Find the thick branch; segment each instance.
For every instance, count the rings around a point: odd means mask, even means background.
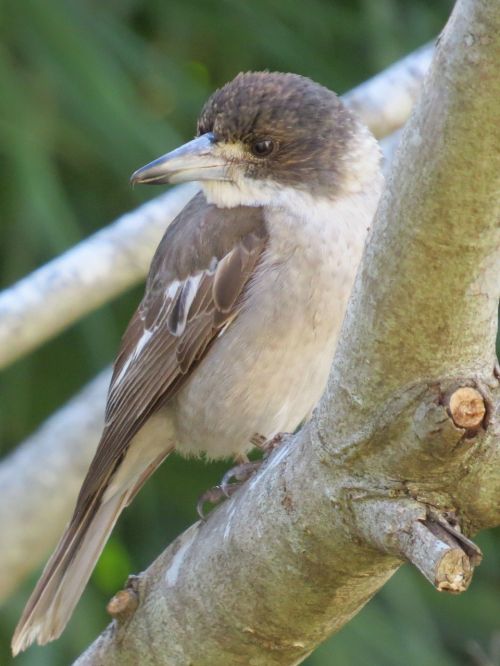
[[[438,590],[457,593],[466,589],[481,552],[454,528],[452,517],[443,529],[426,506],[407,496],[408,488],[389,478],[397,475],[402,456],[397,440],[378,450],[378,457],[387,461],[384,479],[367,474],[368,463],[359,457],[348,465],[336,463],[321,445],[311,423],[273,455],[260,474],[229,502],[214,512],[206,524],[197,523],[172,544],[143,575],[131,580],[132,590],[119,595],[110,608],[116,620],[76,663],[80,666],[147,663],[174,666],[188,663],[213,664],[217,663],[271,665],[299,663],[320,642],[348,622],[395,571],[403,558],[411,560]],[[423,477],[443,475],[449,465],[456,468],[468,456],[465,448],[457,457],[452,448],[441,462],[415,448],[404,460],[419,468]],[[393,428],[410,433],[426,387],[405,396],[407,403]],[[388,433],[383,427],[371,441],[366,446],[380,444]],[[485,438],[472,442],[471,449],[494,443]],[[455,432],[455,442],[462,439],[463,432]],[[393,416],[402,405],[395,403]]]
[[[456,10],[439,44],[430,74],[424,84],[422,100],[403,134],[402,147],[396,158],[371,236],[356,291],[349,308],[343,345],[337,357],[337,370],[353,384],[349,388],[359,401],[370,395],[373,405],[393,392],[394,388],[421,378],[450,374],[491,373],[495,360],[495,344],[499,292],[498,269],[500,260],[499,190],[500,170],[498,129],[500,125],[498,108],[499,78],[491,59],[498,56],[497,45],[488,22],[479,19],[473,31],[457,31],[454,24],[460,20],[461,12]],[[360,373],[364,357],[370,358],[370,374]],[[481,2],[485,13],[497,10],[484,8],[489,3]]]
[[[491,148],[498,145],[500,124],[494,116],[498,94],[497,64],[500,56],[500,7],[491,0],[459,0],[439,46],[425,93],[405,133],[402,153],[379,212],[354,290],[328,388],[312,421],[273,455],[258,475],[204,523],[193,526],[166,550],[132,588],[139,597],[138,609],[122,622],[115,621],[78,661],[78,665],[147,663],[162,664],[297,664],[330,634],[346,623],[386,581],[404,557],[413,562],[438,589],[457,592],[465,589],[481,553],[461,532],[500,523],[499,387],[493,373],[495,329],[500,280],[498,212],[498,154]],[[452,396],[472,387],[486,407],[485,415],[473,428],[457,426]],[[469,480],[486,471],[480,493],[472,494]]]
[[[138,282],[145,276],[153,252],[166,228],[194,192],[194,187],[190,185],[175,188],[126,215],[26,277],[0,294],[0,368],[25,354],[73,323]],[[346,95],[345,99],[375,132],[378,137],[386,136],[405,122],[418,95],[422,81],[430,60],[432,49],[428,45],[410,55]]]

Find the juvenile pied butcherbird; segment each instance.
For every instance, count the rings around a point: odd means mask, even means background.
[[[162,184],[198,180],[201,188],[169,226],[153,258],[143,298],[126,331],[114,365],[102,437],[80,491],[73,516],[27,604],[12,641],[14,655],[35,641],[43,644],[61,635],[119,515],[163,460],[174,450],[186,455],[206,453],[209,458],[243,458],[256,432],[268,439],[283,431],[291,432],[310,415],[325,388],[340,327],[368,229],[377,205],[382,182],[378,144],[371,134],[331,90],[295,74],[252,72],[240,74],[210,97],[200,114],[196,138],[133,173],[132,182]]]

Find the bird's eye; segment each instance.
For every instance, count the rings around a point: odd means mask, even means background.
[[[271,154],[275,150],[275,145],[273,141],[269,139],[261,140],[254,141],[251,145],[251,151],[254,156],[259,157],[265,157]]]

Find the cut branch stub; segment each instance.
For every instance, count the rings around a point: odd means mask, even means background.
[[[424,400],[416,409],[413,420],[413,429],[420,443],[425,444],[428,451],[435,457],[443,460],[449,457],[450,453],[456,456],[458,452],[456,447],[464,437],[468,440],[478,434],[479,429],[484,426],[487,409],[485,399],[479,391],[471,386],[463,386],[457,387],[456,383],[447,389],[442,386],[433,386]]]
[[[450,548],[445,551],[435,570],[435,578],[432,582],[438,591],[445,591],[451,593],[461,593],[467,589],[472,578],[472,574],[473,570],[469,561],[463,551],[459,548]]]
[[[449,543],[442,532],[439,536],[427,521],[413,523],[411,531],[407,534],[402,534],[400,542],[401,552],[407,560],[414,564],[429,582],[439,591],[444,591],[452,593],[459,593],[466,590],[472,578],[473,567],[466,553],[457,542]]]
[[[486,413],[486,408],[484,399],[480,392],[476,389],[471,387],[462,387],[453,392],[449,400],[449,412],[452,419],[456,426],[467,430],[479,428],[482,424]]]
[[[416,501],[401,498],[397,500],[368,500],[355,509],[358,527],[367,541],[387,553],[411,562],[437,590],[456,594],[466,591],[471,581],[474,568],[481,562],[482,554],[479,548],[459,531],[458,526],[449,522],[444,516]]]
[[[138,583],[138,576],[129,576],[126,587],[115,594],[108,603],[106,607],[107,612],[115,619],[120,622],[124,622],[130,618],[135,612],[139,604]]]

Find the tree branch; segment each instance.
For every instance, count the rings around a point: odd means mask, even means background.
[[[372,78],[356,87],[345,95],[343,99],[361,118],[378,139],[389,135],[404,125],[420,92],[422,82],[429,68],[434,50],[433,44],[428,44],[418,49]]]
[[[0,368],[9,364],[57,334],[76,321],[143,279],[146,274],[153,252],[166,228],[193,195],[196,186],[189,185],[175,188],[126,215],[37,270],[0,294]],[[418,95],[421,83],[430,62],[432,47],[426,45],[346,95],[345,99],[374,131],[378,137],[386,136],[405,122]]]
[[[248,664],[272,666],[299,663],[325,638],[345,624],[375,594],[405,558],[413,562],[440,591],[464,591],[482,555],[465,534],[500,523],[500,391],[494,371],[494,349],[500,281],[498,199],[499,91],[500,6],[491,0],[459,0],[440,42],[422,98],[404,134],[403,146],[375,221],[345,321],[328,388],[311,422],[275,452],[256,477],[203,524],[197,523],[172,544],[131,587],[138,604],[123,620],[115,620],[76,664]],[[469,388],[474,390],[475,407],[456,410]],[[460,425],[462,411],[474,413],[472,427]]]
[[[76,321],[143,279],[147,271],[153,253],[167,227],[196,191],[196,186],[190,184],[175,188],[124,215],[107,227],[99,231],[27,276],[14,285],[0,293],[0,369],[34,349]]]
[[[99,441],[104,421],[105,399],[110,378],[110,371],[106,370],[86,386],[81,392],[49,419],[30,437],[0,464],[0,524],[2,528],[2,546],[0,550],[0,601],[6,598],[24,577],[37,567],[57,541],[63,528],[70,516],[80,486]]]

